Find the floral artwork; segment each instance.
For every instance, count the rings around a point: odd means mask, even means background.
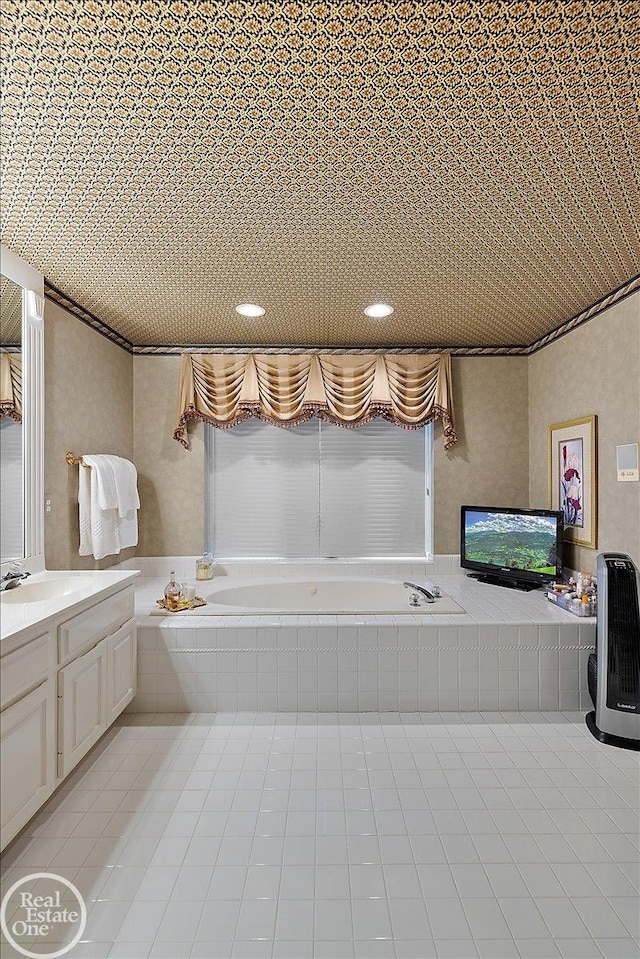
[[[548,426],[549,453],[548,468],[548,484],[549,508],[562,512],[564,528],[564,540],[578,546],[597,548],[597,417],[593,415]]]
[[[563,512],[565,525],[584,527],[583,506],[583,438],[578,438],[560,442],[558,459],[560,488],[559,493],[559,508]]]

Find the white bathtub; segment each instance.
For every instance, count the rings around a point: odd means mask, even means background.
[[[463,608],[445,594],[433,603],[421,603],[417,608],[408,604],[412,589],[403,587],[402,581],[372,578],[334,578],[324,577],[295,580],[224,580],[214,585],[198,583],[197,593],[207,601],[207,606],[193,611],[201,615],[214,614],[222,615],[275,613],[283,615],[296,614],[447,614],[464,613]]]

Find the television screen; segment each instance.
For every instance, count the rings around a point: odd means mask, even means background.
[[[504,509],[463,506],[461,517],[461,563],[463,567],[518,579],[541,582],[552,580],[562,575],[562,561],[561,550],[563,525],[561,514],[557,511],[544,510]]]

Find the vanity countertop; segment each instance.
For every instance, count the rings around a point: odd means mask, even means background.
[[[140,574],[138,570],[107,570],[98,571],[74,570],[56,570],[36,572],[16,588],[0,594],[1,641],[5,649],[10,639],[12,648],[19,641],[22,633],[26,634],[50,621],[61,620],[89,608],[97,602],[111,595],[130,583]],[[38,584],[50,584],[55,591],[55,581],[64,580],[67,590],[74,579],[82,581],[77,590],[69,591],[61,595],[30,602],[19,602],[19,591]]]

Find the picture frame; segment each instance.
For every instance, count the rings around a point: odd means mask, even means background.
[[[548,491],[549,507],[564,513],[564,540],[578,546],[595,549],[597,545],[597,416],[591,415],[586,417],[555,424],[548,426]]]

